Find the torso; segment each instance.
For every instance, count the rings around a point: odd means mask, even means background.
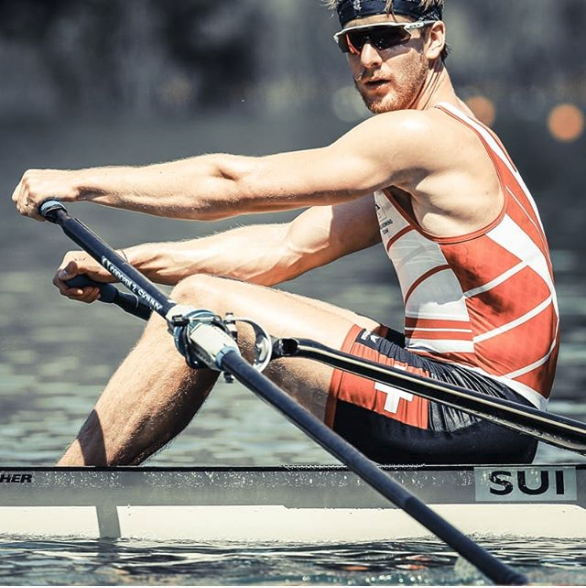
[[[494,135],[485,127],[456,108],[445,105],[441,112],[478,149],[473,154],[457,153],[454,158],[465,161],[467,157],[478,162],[478,183],[475,183],[476,168],[456,169],[453,178],[457,183],[453,195],[443,177],[444,189],[429,200],[395,187],[374,194],[382,239],[399,277],[405,303],[405,324],[407,347],[416,353],[463,365],[501,380],[537,405],[548,396],[552,385],[558,349],[558,312],[548,247],[534,202],[512,162]],[[465,189],[470,189],[474,192],[467,199]],[[470,184],[462,180],[471,177]]]

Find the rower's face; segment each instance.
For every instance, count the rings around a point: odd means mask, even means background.
[[[356,86],[367,107],[375,114],[405,109],[412,105],[424,85],[429,69],[429,61],[425,54],[425,29],[412,31],[411,37],[406,43],[385,49],[379,49],[369,42],[365,42],[358,54],[348,53],[348,60]],[[384,14],[357,20],[349,24],[374,24],[384,22],[409,22],[408,19]]]

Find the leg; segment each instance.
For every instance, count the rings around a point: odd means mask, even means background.
[[[61,460],[60,465],[111,465],[138,464],[163,446],[187,425],[201,406],[215,383],[217,374],[208,370],[191,371],[176,350],[164,323],[159,317],[153,317],[136,347],[113,376],[74,443]],[[199,308],[208,308],[221,315],[229,312],[256,320],[275,336],[295,336],[311,338],[330,346],[340,348],[351,327],[355,324],[373,330],[379,325],[374,321],[326,304],[263,287],[206,276],[195,276],[182,282],[172,293],[173,300]],[[274,361],[265,373],[320,418],[324,419],[332,369],[307,360],[296,359]],[[242,348],[247,352],[253,345],[251,329],[242,328],[239,333]]]

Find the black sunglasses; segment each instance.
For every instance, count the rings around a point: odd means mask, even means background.
[[[341,31],[334,35],[334,39],[343,53],[350,53],[354,55],[360,55],[364,46],[368,43],[378,50],[386,50],[404,44],[410,40],[411,36],[411,31],[422,28],[428,25],[432,24],[437,21],[416,21],[418,22],[400,23],[391,22],[372,25],[363,25],[349,28]]]

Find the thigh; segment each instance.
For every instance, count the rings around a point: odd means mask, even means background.
[[[377,329],[379,325],[376,321],[326,303],[262,286],[209,276],[195,276],[183,281],[173,292],[172,297],[180,302],[194,304],[202,308],[207,308],[222,316],[229,312],[237,316],[249,318],[259,323],[274,337],[295,337],[312,339],[336,349],[341,348],[350,330],[356,325],[371,330]],[[317,362],[304,359],[291,358],[272,361],[265,374],[282,387],[315,415],[324,421],[333,369]],[[241,325],[239,329],[239,340],[245,353],[255,344],[251,329]]]

